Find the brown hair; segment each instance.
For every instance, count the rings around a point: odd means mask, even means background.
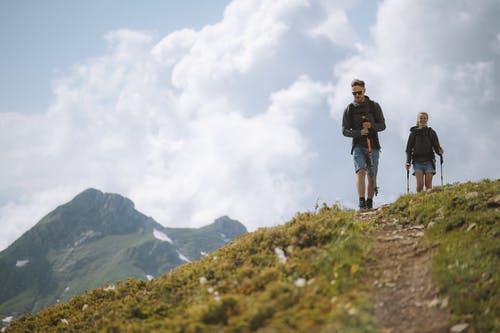
[[[362,80],[358,79],[354,79],[351,83],[351,87],[358,86],[362,87],[363,89],[365,86],[365,82]]]

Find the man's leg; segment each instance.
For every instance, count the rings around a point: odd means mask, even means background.
[[[380,151],[376,149],[372,150],[372,160],[374,164],[373,166],[370,165],[370,171],[368,174],[368,186],[367,190],[368,194],[367,201],[367,208],[372,210],[373,206],[373,198],[375,194],[375,183],[376,177],[378,170],[379,155]],[[372,162],[368,161],[369,165]]]
[[[359,169],[356,173],[356,182],[358,195],[360,198],[364,198],[365,197],[366,189],[365,179],[366,177],[366,171],[363,169]]]
[[[367,191],[368,193],[368,199],[373,199],[375,190],[374,182],[375,184],[374,177],[372,176],[368,176],[368,187]]]
[[[359,207],[362,211],[363,210],[367,208],[366,204],[365,195],[365,181],[366,171],[363,169],[359,169],[356,174],[356,182],[357,190],[359,198]]]
[[[415,172],[416,182],[416,190],[417,192],[421,192],[423,190],[424,182],[424,173],[422,172]]]
[[[355,147],[353,151],[354,162],[354,166],[356,171],[356,187],[359,199],[359,209],[366,209],[366,203],[365,199],[366,191],[366,187],[367,163],[367,149],[362,147]]]

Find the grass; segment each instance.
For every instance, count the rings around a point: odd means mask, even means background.
[[[13,323],[6,332],[29,329],[47,332],[63,330],[67,332],[91,330],[107,332],[219,332],[223,327],[225,332],[286,331],[304,332],[319,331],[326,328],[351,332],[374,332],[375,327],[369,314],[371,308],[356,292],[362,276],[370,239],[367,232],[368,226],[354,221],[352,212],[335,207],[324,207],[318,214],[308,213],[298,214],[292,221],[280,227],[261,229],[245,236],[199,261],[187,264],[150,282],[130,280],[116,284],[115,290],[96,289],[80,297],[73,297],[69,302],[51,307],[35,315],[28,315]],[[280,250],[284,252],[285,259],[277,254]]]
[[[378,332],[373,316],[371,301],[364,292],[363,279],[366,275],[372,240],[373,225],[357,219],[353,211],[324,206],[318,213],[300,213],[291,221],[279,227],[260,229],[244,236],[198,261],[184,265],[150,282],[131,279],[116,284],[115,290],[95,289],[82,296],[73,297],[69,302],[51,307],[36,314],[23,317],[12,323],[5,332],[43,331],[49,332],[253,332]],[[425,224],[427,230],[422,240],[433,246],[433,278],[443,297],[448,299],[453,323],[468,322],[475,332],[498,332],[500,328],[500,267],[499,180],[440,187],[429,193],[406,195],[384,209],[384,218],[396,219],[403,225]]]
[[[400,219],[404,223],[426,225],[428,229],[424,241],[436,246],[433,256],[433,279],[441,291],[443,298],[448,298],[453,322],[469,322],[476,332],[500,332],[500,213],[498,208],[500,204],[500,180],[445,186],[432,192],[402,197],[391,206],[389,216]]]

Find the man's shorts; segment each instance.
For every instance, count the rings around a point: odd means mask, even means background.
[[[356,174],[360,169],[366,170],[369,176],[373,176],[370,166],[370,161],[368,152],[368,148],[356,146],[353,150],[354,162],[355,170]],[[379,153],[380,151],[377,149],[372,149],[372,157],[374,165],[373,168],[376,177],[378,171]]]
[[[427,161],[425,162],[414,162],[413,165],[413,174],[414,176],[416,172],[420,172],[424,174],[429,173],[436,174],[435,166],[435,162],[431,161]]]

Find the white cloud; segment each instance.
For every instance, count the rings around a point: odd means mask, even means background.
[[[155,57],[155,60],[159,62],[165,66],[170,66],[176,64],[188,52],[196,41],[197,36],[197,32],[191,29],[182,29],[172,33],[167,36],[152,49],[152,53]]]
[[[233,1],[226,9],[222,21],[198,30],[176,30],[156,43],[148,32],[123,30],[107,33],[109,52],[78,64],[54,84],[54,101],[46,113],[26,115],[0,113],[0,149],[2,153],[0,205],[0,247],[5,247],[46,213],[89,186],[131,197],[138,209],[166,226],[201,226],[224,214],[242,220],[250,229],[284,222],[299,210],[312,209],[317,199],[331,203],[340,198],[347,206],[356,200],[349,139],[340,134],[342,112],[351,99],[349,83],[353,77],[365,78],[369,95],[382,104],[389,128],[380,135],[383,147],[379,180],[382,193],[377,202],[390,201],[404,191],[403,151],[408,130],[419,111],[429,111],[431,125],[437,130],[445,149],[445,179],[451,181],[500,176],[499,153],[494,136],[498,127],[498,61],[499,11],[494,1],[481,2],[387,1],[381,4],[377,24],[371,30],[375,40],[363,42],[346,12],[355,13],[363,5],[344,1]]]
[[[327,18],[323,23],[316,27],[310,32],[313,37],[319,37],[323,36],[331,40],[332,42],[341,46],[350,47],[355,46],[352,42],[358,38],[354,30],[350,25],[345,10],[332,10]]]
[[[291,14],[307,5],[307,1],[300,0],[292,1],[256,1],[251,4],[243,1],[233,1],[226,9],[223,21],[218,24],[208,26],[201,30],[198,37],[187,54],[177,64],[173,72],[172,80],[176,87],[189,91],[196,90],[204,96],[209,96],[213,89],[225,84],[227,80],[232,80],[233,75],[249,73],[258,62],[271,55],[283,35],[289,28],[287,21],[291,18]]]

